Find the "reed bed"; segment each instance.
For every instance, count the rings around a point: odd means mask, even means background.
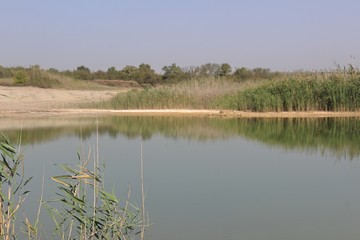
[[[91,105],[88,104],[82,107],[89,107],[119,109],[174,109],[178,108],[193,109],[219,109],[262,112],[269,111],[279,112],[282,111],[355,111],[360,109],[360,75],[358,71],[349,73],[350,72],[332,71],[334,72],[312,73],[296,73],[279,75],[276,79],[250,80],[243,82],[237,82],[231,79],[221,78],[207,78],[185,81],[171,85],[165,85],[149,88],[132,90],[126,93],[122,93],[116,96],[109,101],[105,101]]]
[[[230,96],[230,100],[225,108],[247,111],[273,111],[277,112],[282,111],[355,111],[360,109],[360,76],[352,76],[348,77],[336,75],[332,75],[328,77],[326,76],[319,77],[315,76],[303,79],[299,78],[291,78],[284,80],[273,81],[262,84],[256,87],[240,91],[235,95]]]
[[[207,78],[209,79],[199,79],[186,81],[171,85],[165,85],[142,89],[136,89],[123,93],[117,95],[109,101],[105,101],[89,105],[90,104],[82,105],[82,107],[110,108],[113,109],[174,109],[178,108],[193,109],[212,109],[217,108],[218,102],[214,100],[228,94],[235,94],[238,88],[240,89],[248,83],[239,83],[226,79]]]

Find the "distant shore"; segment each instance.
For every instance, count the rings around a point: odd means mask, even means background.
[[[249,112],[225,110],[202,110],[180,109],[145,109],[123,110],[99,109],[60,109],[30,110],[28,111],[24,110],[10,111],[12,110],[0,111],[0,118],[26,118],[68,116],[103,116],[107,115],[122,116],[169,116],[210,117],[233,118],[312,118],[335,117],[360,117],[360,112],[331,112],[319,111],[297,112]]]
[[[84,102],[105,100],[110,98],[123,90],[75,90],[53,89],[46,89],[30,87],[6,87],[0,86],[0,118],[21,117],[21,118],[30,117],[63,116],[90,115],[118,115],[157,116],[189,116],[237,118],[242,117],[274,118],[321,117],[360,117],[360,112],[334,112],[318,111],[296,112],[250,112],[226,110],[211,110],[181,109],[144,109],[122,110],[100,109],[85,109],[77,108],[76,105]]]

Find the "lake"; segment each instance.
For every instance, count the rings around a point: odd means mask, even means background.
[[[145,240],[220,239],[247,239],[286,240],[290,239],[345,240],[359,239],[360,232],[360,118],[229,119],[192,117],[80,117],[28,119],[0,119],[0,132],[6,133],[15,143],[21,132],[26,174],[34,177],[26,208],[30,210],[36,209],[41,189],[42,176],[45,176],[45,198],[50,197],[56,189],[48,177],[62,173],[57,164],[68,163],[77,164],[77,153],[99,149],[100,162],[105,164],[105,184],[116,192],[120,199],[125,200],[130,185],[132,190],[131,200],[140,206],[140,158],[142,149],[146,198],[145,205],[151,225],[146,231]]]

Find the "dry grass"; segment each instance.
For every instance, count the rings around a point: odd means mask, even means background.
[[[112,89],[111,87],[96,83],[97,82],[86,80],[76,80],[72,78],[57,74],[50,73],[46,72],[45,74],[50,78],[56,81],[58,83],[50,87],[53,88],[63,89],[76,90],[97,90],[108,89]]]
[[[267,80],[250,80],[238,83],[229,79],[219,78],[207,78],[185,81],[171,85],[164,85],[152,88],[147,88],[143,90],[135,90],[120,94],[108,101],[101,102],[95,106],[91,105],[90,107],[118,109],[221,109],[262,112],[267,111],[351,111],[358,110],[360,105],[360,84],[360,74],[356,72],[333,71],[333,72],[292,73],[280,75],[277,79]]]
[[[228,94],[233,94],[238,90],[244,88],[249,83],[237,83],[231,80],[223,79],[207,78],[209,79],[199,79],[181,82],[181,83],[170,85],[163,85],[157,87],[133,90],[128,92],[119,94],[109,101],[103,101],[95,105],[87,105],[83,107],[97,108],[126,109],[174,109],[178,108],[187,109],[212,109],[217,107],[214,100]]]
[[[0,85],[5,86],[9,86],[13,85],[13,79],[9,78],[0,78]]]
[[[0,78],[0,86],[30,86],[44,88],[60,89],[77,90],[98,90],[115,89],[112,87],[97,83],[93,81],[85,80],[76,80],[72,78],[62,75],[54,73],[47,72],[42,70],[38,70],[37,72],[20,84],[17,84],[13,78]]]

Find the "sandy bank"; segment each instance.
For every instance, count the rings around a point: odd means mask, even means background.
[[[106,100],[124,90],[119,89],[113,90],[75,90],[53,89],[46,89],[31,87],[8,87],[0,86],[0,118],[10,118],[39,117],[89,115],[143,115],[152,116],[156,115],[177,116],[183,115],[190,116],[225,117],[256,117],[267,118],[280,117],[284,118],[295,117],[360,117],[360,112],[322,112],[318,111],[300,112],[248,112],[224,110],[204,110],[182,109],[126,110],[89,109],[79,109],[73,108],[76,104],[84,102]]]

